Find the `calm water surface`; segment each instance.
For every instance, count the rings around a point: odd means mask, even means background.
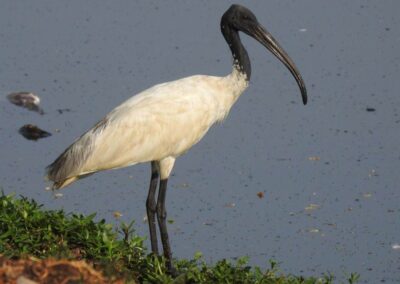
[[[278,260],[283,272],[310,275],[332,272],[342,281],[351,271],[361,273],[363,283],[398,283],[400,279],[400,250],[395,248],[400,242],[400,82],[399,78],[400,66],[400,2],[396,1],[245,1],[247,5],[278,40],[296,62],[309,88],[309,105],[303,106],[294,80],[281,63],[253,40],[242,36],[252,61],[253,75],[251,86],[239,100],[224,123],[213,128],[201,142],[177,161],[167,197],[168,218],[175,220],[168,228],[175,257],[192,257],[196,251],[202,251],[207,261],[249,255],[251,263],[264,267],[271,258]],[[112,212],[121,211],[124,222],[136,218],[138,234],[147,235],[147,224],[143,222],[149,175],[149,165],[141,165],[116,171],[104,172],[83,180],[64,190],[62,199],[55,199],[45,189],[44,170],[72,141],[125,99],[154,84],[194,74],[226,75],[231,69],[231,56],[219,30],[219,18],[231,3],[227,1],[209,2],[120,1],[116,2],[80,1],[50,1],[1,1],[0,17],[0,185],[6,193],[17,193],[35,199],[47,208],[86,213],[98,212],[98,217],[117,224]],[[31,91],[41,96],[45,116],[11,105],[6,99],[6,94],[16,91]],[[53,133],[51,137],[34,142],[26,140],[18,134],[18,128],[29,122]],[[264,199],[257,196],[258,192],[264,192]]]

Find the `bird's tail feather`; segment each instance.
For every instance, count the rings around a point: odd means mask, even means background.
[[[82,172],[82,166],[91,154],[93,145],[93,137],[86,133],[79,138],[71,145],[51,164],[46,168],[46,178],[54,183],[53,185],[53,189],[59,189],[65,187],[78,179],[85,177],[89,174]]]
[[[77,176],[70,177],[59,181],[54,181],[52,186],[52,190],[56,190],[61,189],[80,179],[85,178],[95,173],[87,173],[89,174],[85,174]]]
[[[61,189],[67,186],[77,180],[80,177],[72,177],[63,180],[54,182],[52,186],[52,190],[56,190]]]

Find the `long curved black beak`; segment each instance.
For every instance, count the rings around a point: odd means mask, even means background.
[[[273,37],[268,31],[259,24],[258,23],[253,32],[249,35],[253,37],[263,45],[277,57],[289,70],[296,80],[301,92],[302,100],[304,105],[308,104],[307,103],[307,92],[305,84],[297,68],[292,60],[289,56],[285,51]]]

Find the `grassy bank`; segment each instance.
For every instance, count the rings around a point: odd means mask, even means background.
[[[300,276],[284,275],[278,270],[275,262],[270,261],[270,266],[265,269],[248,266],[245,257],[234,262],[223,260],[211,265],[205,264],[200,253],[196,254],[193,259],[179,259],[174,262],[179,274],[176,278],[167,275],[163,258],[154,256],[148,253],[143,243],[145,239],[135,234],[133,224],[121,224],[116,228],[102,221],[98,222],[94,221],[95,214],[87,216],[66,213],[62,211],[45,210],[34,201],[1,194],[0,199],[0,254],[3,260],[27,260],[26,265],[30,265],[43,259],[50,259],[68,261],[72,263],[77,260],[83,260],[103,275],[107,282],[126,283],[333,283],[334,277],[330,275],[314,278],[304,278]],[[354,283],[358,276],[351,274],[347,282]],[[83,275],[82,282],[86,282]]]

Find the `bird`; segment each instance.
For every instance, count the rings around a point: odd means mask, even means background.
[[[233,57],[232,72],[225,76],[195,75],[156,85],[138,93],[115,108],[90,129],[78,138],[52,163],[46,169],[47,179],[53,182],[52,190],[61,189],[80,179],[101,171],[126,167],[141,163],[151,163],[151,175],[146,204],[152,254],[159,255],[157,229],[158,224],[167,272],[173,272],[172,255],[166,221],[167,216],[165,203],[168,181],[177,158],[186,152],[203,138],[211,126],[225,119],[234,103],[247,88],[251,77],[251,66],[249,56],[240,39],[239,31],[253,38],[265,47],[286,66],[295,79],[300,90],[303,104],[307,104],[307,90],[303,79],[293,61],[276,40],[258,21],[253,12],[244,6],[234,4],[228,8],[221,18],[220,24],[221,32],[229,47]]]

